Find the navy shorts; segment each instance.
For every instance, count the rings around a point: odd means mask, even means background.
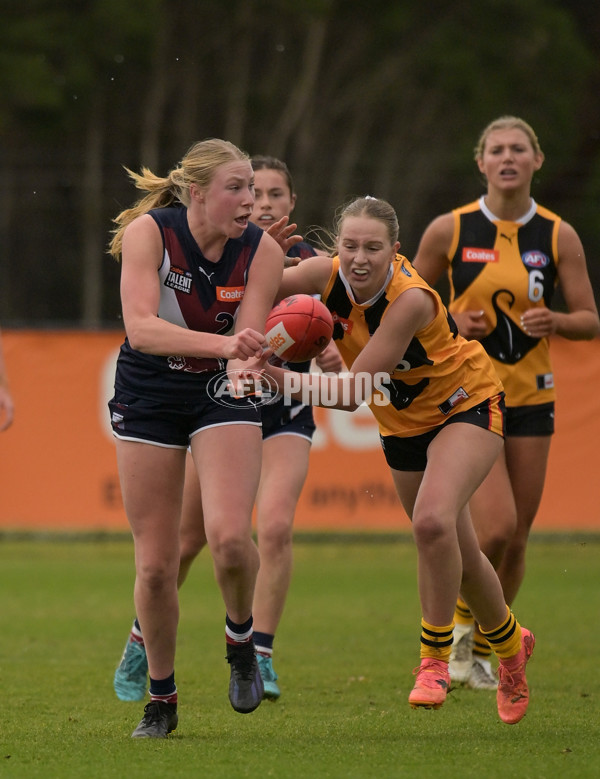
[[[401,471],[421,472],[425,470],[427,463],[427,450],[431,442],[443,428],[453,423],[460,422],[467,423],[502,434],[505,433],[506,412],[503,393],[465,411],[454,415],[443,424],[432,430],[420,435],[407,437],[393,436],[379,436],[382,446],[386,461],[390,468]]]
[[[201,400],[190,403],[169,403],[133,397],[117,390],[109,405],[113,433],[118,439],[142,442],[166,447],[186,449],[189,445],[191,437],[202,429],[218,426],[241,424],[261,425],[260,412],[251,398],[242,398],[231,402],[226,406],[216,403],[208,395]]]
[[[506,412],[506,437],[550,436],[554,434],[555,402],[543,403],[545,404],[514,407],[507,407]]]
[[[311,441],[316,427],[312,407],[303,405],[287,406],[281,402],[271,405],[261,406],[261,413],[263,429],[263,441],[279,435],[296,435]]]

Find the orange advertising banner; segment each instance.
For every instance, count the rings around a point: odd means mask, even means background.
[[[7,369],[16,408],[13,426],[0,435],[0,528],[7,530],[74,530],[111,531],[128,529],[121,498],[107,403],[112,394],[115,361],[123,336],[120,332],[29,331],[5,330],[2,335]],[[376,426],[367,408],[351,413],[326,409],[315,409],[318,426],[313,445],[309,473],[298,507],[295,524],[296,530],[359,531],[409,531],[409,522],[400,505],[380,447]],[[558,395],[555,434],[552,445],[546,487],[535,530],[600,530],[599,488],[594,474],[599,461],[597,450],[600,432],[600,342],[570,342],[556,337],[551,344]]]

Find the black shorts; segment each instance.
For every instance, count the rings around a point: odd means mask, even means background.
[[[506,437],[550,436],[554,434],[555,428],[554,422],[555,416],[555,406],[554,402],[544,403],[544,404],[514,407],[507,407],[506,412]]]
[[[278,402],[277,404],[260,406],[263,430],[263,441],[279,435],[296,435],[311,441],[316,427],[314,420],[313,410],[311,406],[299,405],[288,406]]]
[[[427,450],[431,442],[444,427],[457,422],[468,423],[488,430],[492,429],[490,421],[493,414],[496,428],[499,422],[504,435],[504,425],[506,418],[506,412],[503,393],[487,400],[477,406],[460,413],[455,414],[443,424],[432,430],[420,435],[407,437],[393,436],[379,436],[387,464],[394,470],[418,472],[424,471],[427,464]]]
[[[117,391],[108,405],[111,413],[111,423],[114,434],[118,439],[142,442],[170,448],[187,448],[193,435],[203,429],[210,427],[237,424],[261,425],[260,412],[251,398],[242,398],[232,401],[226,406],[216,403],[208,396],[193,403],[167,403],[135,397]]]

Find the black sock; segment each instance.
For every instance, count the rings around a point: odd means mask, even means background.
[[[245,643],[251,640],[253,631],[252,630],[253,621],[252,614],[245,622],[240,624],[233,622],[227,614],[226,617],[226,641],[229,643]]]
[[[257,652],[260,654],[271,656],[273,649],[274,635],[254,630],[253,637]]]
[[[150,677],[150,687],[149,692],[152,701],[161,701],[167,703],[177,703],[177,689],[175,683],[175,677],[174,672],[171,675],[164,679],[156,680]]]

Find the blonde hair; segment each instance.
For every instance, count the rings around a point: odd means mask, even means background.
[[[399,226],[397,216],[395,210],[387,201],[370,196],[366,196],[357,198],[341,208],[336,221],[336,236],[339,237],[344,220],[348,217],[357,217],[362,216],[378,220],[384,224],[391,244],[394,244],[398,240],[399,230]]]
[[[178,165],[164,178],[156,175],[146,167],[142,167],[140,175],[125,167],[127,173],[138,190],[148,193],[137,200],[133,206],[122,211],[113,221],[117,226],[112,232],[113,236],[108,251],[118,262],[121,255],[123,234],[126,228],[133,220],[155,208],[167,207],[178,202],[188,207],[190,203],[190,185],[195,184],[201,189],[208,188],[218,168],[224,164],[237,161],[249,161],[249,156],[230,142],[218,139],[208,139],[196,143],[190,147]]]
[[[518,129],[525,133],[536,155],[537,154],[543,154],[536,134],[532,127],[524,120],[518,117],[509,115],[505,115],[498,118],[489,123],[482,132],[476,145],[474,151],[474,160],[482,159],[487,139],[491,132],[499,130]]]
[[[365,196],[357,198],[342,206],[337,210],[332,231],[321,228],[311,228],[323,250],[328,255],[333,257],[338,254],[338,242],[344,220],[348,217],[358,217],[363,216],[380,221],[385,225],[390,243],[394,244],[398,239],[399,231],[399,225],[396,213],[392,206],[386,201],[370,196]]]

